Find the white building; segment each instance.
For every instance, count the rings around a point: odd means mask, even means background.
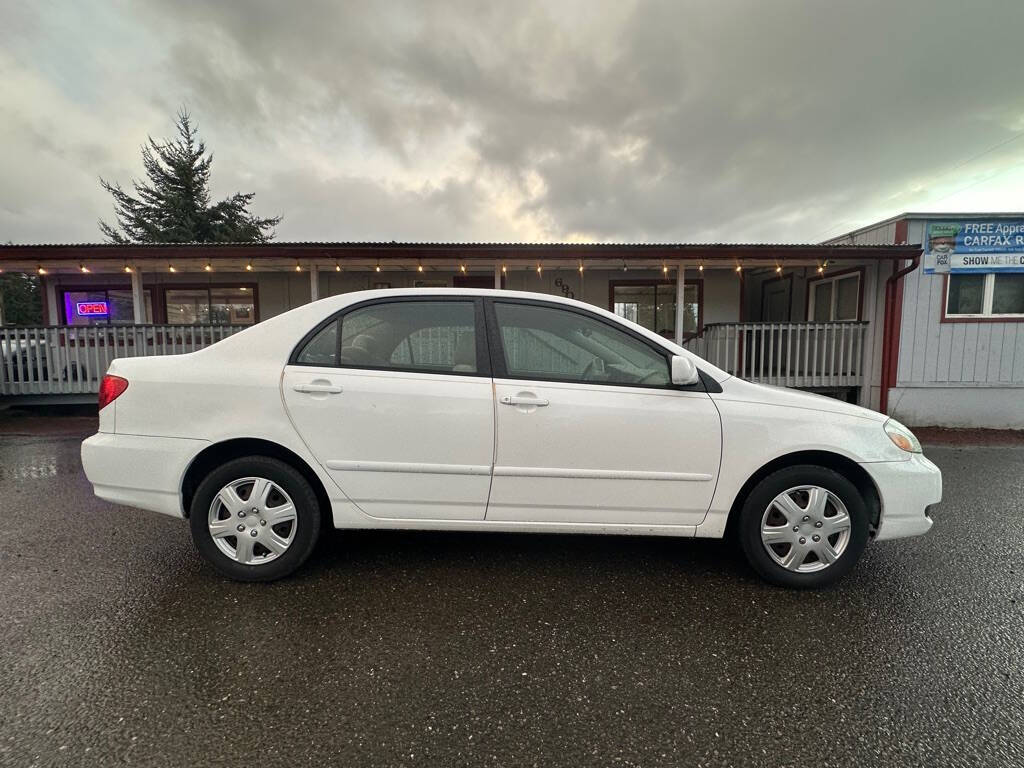
[[[890,306],[893,265],[918,260],[921,248],[893,245],[654,244],[274,243],[256,245],[224,244],[142,245],[0,245],[0,270],[39,275],[43,291],[44,324],[36,328],[0,328],[0,404],[92,400],[110,358],[186,352],[311,300],[358,289],[448,286],[509,288],[568,296],[608,309],[687,346],[717,366],[749,380],[818,391],[878,409],[883,396],[882,381],[894,331],[883,323]]]
[[[896,363],[889,368],[882,384],[884,395],[882,408],[906,424],[921,425],[1024,429],[1024,213],[959,214],[906,213],[829,240],[830,245],[909,244],[923,248],[922,264],[907,274],[896,289],[895,345]]]

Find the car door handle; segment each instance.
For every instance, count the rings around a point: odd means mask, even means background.
[[[525,406],[542,407],[549,405],[549,400],[540,398],[521,396],[511,396],[507,395],[502,397],[500,401],[502,404],[514,406],[521,405]]]
[[[310,383],[308,384],[297,384],[293,386],[294,391],[304,393],[338,394],[343,392],[343,387],[337,385],[333,385],[325,383]]]

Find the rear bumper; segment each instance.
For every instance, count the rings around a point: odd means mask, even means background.
[[[191,460],[209,443],[203,440],[103,433],[97,433],[84,441],[81,450],[83,468],[98,497],[112,503],[141,508],[180,518],[184,516],[181,501],[181,481]]]
[[[913,454],[910,459],[903,461],[866,463],[861,465],[870,475],[878,488],[882,506],[880,522],[875,540],[892,539],[920,535],[929,531],[933,523],[928,509],[942,500],[942,481],[941,470],[921,454]]]

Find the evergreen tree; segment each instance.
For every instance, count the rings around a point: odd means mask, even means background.
[[[0,316],[3,325],[42,325],[42,305],[39,281],[36,276],[17,273],[0,274]]]
[[[134,195],[124,191],[119,184],[112,184],[100,178],[101,185],[113,196],[118,227],[99,221],[100,229],[111,243],[266,242],[274,237],[274,229],[282,217],[258,218],[247,210],[255,194],[237,193],[215,204],[210,204],[209,182],[213,155],[206,153],[205,143],[200,139],[187,111],[181,110],[176,119],[177,139],[156,142],[151,136],[141,149],[144,168],[148,181],[133,180]]]

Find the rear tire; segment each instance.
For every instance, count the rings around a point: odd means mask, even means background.
[[[190,524],[193,541],[201,556],[223,575],[235,580],[251,582],[268,582],[288,576],[303,564],[314,549],[320,531],[322,514],[314,490],[298,471],[284,462],[266,456],[250,456],[232,460],[211,471],[198,486],[190,508]]]
[[[749,563],[760,576],[771,583],[790,588],[818,588],[832,584],[848,573],[858,561],[868,540],[869,523],[867,508],[854,483],[834,470],[814,465],[799,465],[782,469],[761,480],[748,495],[741,509],[737,529],[740,543]]]

